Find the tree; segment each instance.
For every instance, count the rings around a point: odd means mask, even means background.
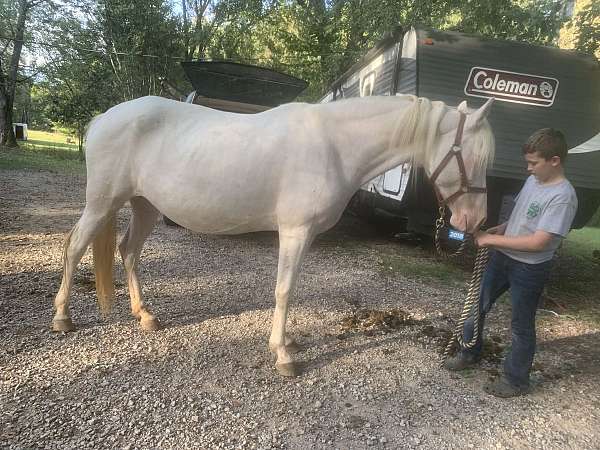
[[[309,81],[310,85],[303,98],[309,100],[318,99],[331,83],[386,34],[399,25],[409,26],[414,25],[472,33],[478,33],[495,38],[516,39],[528,42],[546,44],[553,42],[562,19],[561,2],[554,0],[432,0],[425,2],[415,2],[411,0],[278,0],[265,10],[260,21],[251,27],[241,28],[239,19],[232,23],[226,21],[214,34],[212,54],[220,48],[227,48],[229,53],[221,52],[220,55],[237,59],[253,59],[260,64],[282,70]],[[247,12],[238,12],[236,16],[244,23]]]
[[[113,90],[119,101],[129,100],[145,95],[157,95],[161,90],[161,79],[172,77],[183,52],[178,20],[172,12],[170,3],[164,0],[98,0],[93,16],[89,20],[90,29],[100,38],[99,47],[100,53],[106,57],[112,73]]]
[[[260,0],[241,0],[237,1],[227,1],[215,2],[212,8],[212,17],[205,17],[201,20],[207,24],[202,28],[206,31],[199,38],[202,42],[202,52],[198,52],[195,56],[199,59],[203,57],[217,59],[230,59],[250,63],[261,58],[261,51],[265,49],[259,44],[259,37],[261,33],[260,25],[265,22],[269,7]]]
[[[595,56],[600,60],[600,2],[592,0],[576,0],[574,6],[572,17],[564,25],[560,32],[559,45],[563,48],[575,49]]]
[[[82,136],[84,123],[94,115],[117,103],[145,95],[164,95],[164,85],[182,86],[183,76],[179,61],[203,58],[226,59],[260,65],[292,74],[309,82],[309,88],[301,98],[310,101],[318,99],[331,83],[389,31],[399,24],[406,26],[418,24],[435,28],[483,34],[487,36],[547,44],[554,42],[562,19],[562,0],[433,0],[417,2],[408,0],[41,0],[0,0],[0,24],[7,24],[16,37],[18,6],[29,5],[29,12],[44,12],[51,20],[43,21],[31,14],[30,37],[41,44],[28,44],[29,53],[44,54],[39,63],[44,71],[33,80],[36,95],[33,105],[42,105],[45,112],[53,115],[53,121],[72,127]],[[591,48],[597,44],[597,6],[591,6],[578,15],[580,47]],[[1,48],[0,69],[10,67],[17,41],[11,40]],[[0,88],[9,87],[7,70],[0,70]],[[52,15],[51,4],[61,1],[61,13]],[[33,7],[44,2],[45,8]]]
[[[18,69],[24,40],[24,36],[27,19],[28,14],[31,8],[35,7],[39,2],[24,0],[19,0],[18,3],[11,8],[10,3],[2,0],[3,16],[6,14],[16,13],[16,21],[12,27],[13,35],[11,39],[7,42],[0,56],[0,127],[1,133],[0,144],[9,147],[18,147],[12,125],[13,121],[13,108]],[[5,70],[3,65],[4,53],[8,53],[9,49],[13,49],[8,58],[8,65]]]
[[[0,0],[0,20],[8,36],[2,36],[5,43],[0,54],[0,128],[1,136],[0,143],[6,147],[18,147],[12,127],[16,87],[18,83],[23,81],[30,82],[32,77],[19,78],[21,74],[21,60],[22,52],[31,24],[35,22],[37,28],[43,29],[47,18],[46,13],[56,11],[59,1],[63,6],[67,0],[22,0],[12,1]],[[38,13],[39,17],[33,17]]]
[[[210,0],[183,0],[183,10],[189,14],[189,19],[184,21],[184,32],[185,42],[184,59],[188,60],[206,58],[212,35],[222,22],[223,14],[217,11],[218,1]],[[184,16],[184,20],[188,18],[188,16]]]
[[[52,33],[48,33],[47,46],[39,47],[38,52],[44,55],[45,65],[42,71],[43,79],[37,83],[35,94],[36,105],[43,110],[38,115],[52,118],[52,122],[74,130],[79,140],[79,150],[83,158],[83,140],[87,123],[96,115],[104,111],[119,101],[119,96],[113,94],[112,71],[107,57],[98,47],[97,34],[81,20],[81,11],[77,9],[62,12],[60,17],[55,18]]]

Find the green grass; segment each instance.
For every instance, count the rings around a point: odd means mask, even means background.
[[[592,323],[596,326],[600,326],[600,232],[600,228],[586,227],[579,230],[574,230],[570,232],[561,249],[547,287],[547,293],[550,298],[557,300],[560,306],[557,312],[574,316]]]
[[[560,250],[547,285],[546,296],[549,300],[545,305],[545,309],[552,309],[566,317],[571,317],[587,322],[596,327],[600,327],[600,254],[600,228],[588,227],[571,231]],[[396,252],[387,249],[382,252],[379,261],[379,271],[384,276],[393,276],[398,275],[420,280],[424,282],[467,287],[470,280],[473,261],[468,259],[462,260],[439,260],[432,252],[404,247]],[[506,301],[499,298],[499,302]]]
[[[407,277],[420,279],[429,282],[438,282],[444,284],[465,285],[468,281],[470,274],[461,266],[456,264],[452,261],[448,261],[439,259],[419,249],[419,255],[405,251],[408,249],[402,249],[402,252],[395,254],[388,253],[382,254],[379,263],[380,272],[384,275],[397,274]]]
[[[23,146],[30,150],[38,149],[59,150],[65,150],[77,152],[78,148],[75,138],[71,137],[59,132],[52,132],[29,130],[28,133],[28,141],[22,141]],[[66,141],[70,139],[70,143]]]
[[[600,262],[600,228],[592,227],[585,227],[579,230],[572,230],[563,245],[563,250],[566,254],[586,260],[595,260]]]
[[[83,173],[85,170],[85,164],[81,160],[76,143],[67,142],[67,135],[57,132],[53,133],[33,130],[28,130],[28,141],[19,141],[19,149],[0,148],[0,169],[28,169],[47,170],[55,172],[68,172]]]

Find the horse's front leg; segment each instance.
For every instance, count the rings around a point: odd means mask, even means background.
[[[286,326],[288,311],[288,302],[295,286],[301,263],[308,248],[314,237],[310,229],[279,230],[279,254],[277,284],[275,292],[276,302],[273,318],[272,331],[269,342],[269,349],[275,354],[277,358],[275,367],[279,373],[285,376],[298,376],[298,368],[289,354],[298,348],[295,343],[286,333]]]

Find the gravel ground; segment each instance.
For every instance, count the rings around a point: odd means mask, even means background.
[[[352,217],[344,217],[338,226],[317,240],[306,259],[290,314],[290,330],[304,348],[298,355],[304,374],[291,380],[278,376],[267,348],[276,271],[277,241],[273,233],[226,237],[205,236],[159,223],[144,248],[141,270],[146,298],[165,327],[156,333],[143,333],[129,314],[127,294],[119,264],[116,311],[106,320],[100,319],[96,306],[90,253],[80,264],[70,307],[78,331],[67,334],[49,332],[53,300],[61,275],[61,251],[64,234],[75,224],[83,205],[85,179],[79,176],[27,171],[0,171],[0,446],[4,448],[261,448],[304,448],[543,449],[600,449],[599,329],[579,319],[543,315],[540,322],[534,386],[531,395],[504,401],[486,395],[480,387],[501,367],[493,351],[479,369],[458,375],[439,369],[441,345],[461,307],[466,289],[460,285],[447,286],[383,271],[381,254],[416,250],[411,245],[382,237]],[[344,319],[364,308],[385,311],[397,308],[410,314],[413,320],[395,330],[343,328]],[[490,320],[495,346],[501,350],[509,341],[509,308],[504,302],[494,312]],[[125,208],[119,216],[122,230],[129,213]]]

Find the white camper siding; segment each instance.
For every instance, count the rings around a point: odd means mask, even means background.
[[[405,94],[418,95],[417,88],[417,34],[415,29],[411,27],[411,29],[404,35],[402,48],[402,52],[400,58],[400,63],[396,81],[396,93],[401,94]]]
[[[373,95],[390,95],[391,91],[399,47],[397,44],[387,48],[383,51],[371,61],[352,74],[341,84],[340,89],[343,98],[370,96]]]
[[[342,83],[334,87],[333,91],[322,98],[321,103],[341,98],[361,97],[375,95],[391,95],[396,85],[395,77],[398,65],[399,54],[401,46],[401,42],[393,42],[386,47],[382,47],[379,52],[352,73],[348,74]],[[410,170],[410,164],[403,164],[367,182],[361,189],[371,192],[396,200],[401,201],[407,186]],[[405,71],[406,78],[411,80],[410,88],[405,92],[413,94],[416,86],[416,67],[414,58],[410,58],[410,69]],[[415,48],[413,53],[417,53]]]

